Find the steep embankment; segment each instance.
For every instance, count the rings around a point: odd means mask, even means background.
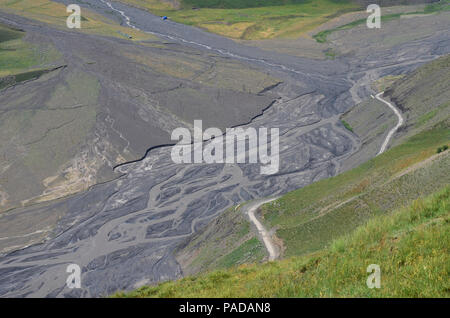
[[[450,116],[450,55],[446,55],[438,59],[419,68],[411,74],[398,80],[385,92],[384,96],[392,100],[397,107],[401,110],[405,118],[405,126],[399,132],[393,142],[394,145],[399,144],[409,137],[436,125],[437,123]]]
[[[275,200],[275,198],[256,200],[236,206],[227,210],[207,226],[180,245],[176,253],[177,261],[181,264],[184,276],[215,269],[222,269],[241,264],[260,262],[266,260],[273,260],[279,257],[282,247],[279,242],[274,242],[270,232],[267,231],[257,218],[255,214],[260,206],[271,201]]]

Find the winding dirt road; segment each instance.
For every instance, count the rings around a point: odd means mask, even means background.
[[[279,197],[274,198],[262,200],[258,200],[248,204],[248,205],[244,206],[244,211],[248,216],[250,220],[257,228],[258,232],[262,239],[269,254],[269,261],[272,261],[278,258],[280,253],[278,248],[273,241],[269,232],[262,224],[257,218],[255,214],[259,207],[267,203],[277,200]]]
[[[384,91],[376,95],[375,98],[387,105],[390,109],[391,108],[398,118],[398,122],[396,126],[390,130],[385,140],[382,145],[378,154],[377,155],[384,153],[392,137],[403,124],[404,120],[402,116],[400,111],[391,103],[381,98],[381,97],[384,93]]]

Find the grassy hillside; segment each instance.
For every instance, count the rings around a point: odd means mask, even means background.
[[[144,287],[130,293],[117,293],[115,297],[450,297],[448,277],[450,273],[449,261],[450,231],[450,187],[448,186],[429,197],[417,200],[407,207],[396,211],[390,215],[378,216],[352,233],[333,242],[331,246],[314,254],[301,257],[293,257],[285,260],[267,263],[263,265],[244,265],[230,270],[213,272],[206,275],[190,277],[174,282],[168,282],[152,287]],[[381,270],[381,289],[370,289],[365,285],[369,274],[365,271],[370,264],[378,264]]]
[[[0,24],[0,43],[12,40],[19,39],[23,36],[23,31],[10,28],[9,28]]]
[[[61,55],[53,45],[49,43],[41,43],[38,45],[24,40],[25,32],[0,24],[0,90],[20,82],[38,78],[42,75],[62,65]]]

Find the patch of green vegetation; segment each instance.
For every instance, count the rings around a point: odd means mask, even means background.
[[[189,277],[173,282],[168,282],[153,286],[146,286],[130,293],[118,292],[113,297],[278,297],[450,297],[448,278],[450,274],[449,262],[450,230],[450,187],[447,186],[426,198],[416,200],[409,205],[390,214],[386,214],[374,218],[354,231],[334,241],[329,247],[314,254],[258,265],[246,265],[228,270],[223,270],[197,276]],[[369,264],[378,264],[381,269],[381,289],[369,289],[365,283],[369,275],[366,271]]]
[[[332,33],[334,31],[332,30],[325,30],[313,35],[313,38],[319,43],[325,43],[327,40],[328,35]]]
[[[416,127],[419,127],[425,124],[430,120],[435,117],[438,112],[438,110],[436,109],[433,110],[423,115],[418,118],[416,123]]]
[[[428,4],[425,8],[424,11],[424,13],[433,13],[446,11],[450,11],[450,0],[442,0],[437,3]]]
[[[229,268],[233,266],[239,265],[244,263],[251,259],[254,263],[256,259],[257,260],[261,260],[265,256],[264,247],[262,243],[255,236],[242,244],[230,253],[221,258],[217,264],[217,268]]]
[[[330,59],[335,59],[338,54],[334,49],[330,48],[328,48],[328,49],[324,51],[325,56]]]
[[[353,132],[353,129],[349,123],[344,120],[341,120],[341,121],[345,128],[351,132]]]
[[[30,80],[39,78],[42,75],[48,72],[50,70],[38,70],[34,71],[31,71],[17,74],[4,78],[0,78],[0,90],[7,87],[12,86],[18,83]]]
[[[447,150],[448,150],[449,146],[448,148],[448,145],[444,145],[444,146],[438,148],[437,151],[438,154],[443,152]]]
[[[36,50],[36,47],[28,43],[24,42],[19,38],[12,39],[0,43],[0,77],[12,74],[16,74],[21,72],[34,66],[39,64],[39,56]]]

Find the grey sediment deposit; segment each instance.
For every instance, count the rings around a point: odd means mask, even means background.
[[[23,213],[60,213],[61,217],[45,241],[3,255],[0,259],[0,295],[6,297],[24,296],[83,297],[107,295],[119,290],[130,289],[143,285],[181,277],[183,273],[173,254],[178,245],[230,206],[254,199],[279,195],[338,173],[342,162],[361,147],[358,138],[341,125],[339,116],[355,104],[369,97],[372,92],[369,82],[384,75],[404,73],[449,51],[450,34],[431,30],[427,36],[390,47],[388,52],[375,50],[370,54],[358,55],[358,51],[332,61],[318,61],[275,53],[243,45],[200,30],[161,19],[141,10],[113,2],[113,6],[128,16],[132,24],[142,30],[164,34],[163,38],[177,46],[185,46],[215,54],[260,68],[283,81],[270,91],[278,96],[276,102],[259,116],[250,116],[243,127],[276,127],[280,129],[280,171],[273,175],[261,175],[259,164],[173,164],[170,155],[171,147],[159,147],[148,152],[144,159],[115,168],[120,176],[111,181],[93,186],[87,191],[61,199],[24,208],[19,212],[10,211],[6,216],[12,222]],[[82,267],[82,289],[71,290],[66,287],[66,267],[73,262]],[[82,3],[96,11],[125,23],[124,17],[98,0],[89,0]],[[235,125],[238,121],[229,121],[227,125]]]

